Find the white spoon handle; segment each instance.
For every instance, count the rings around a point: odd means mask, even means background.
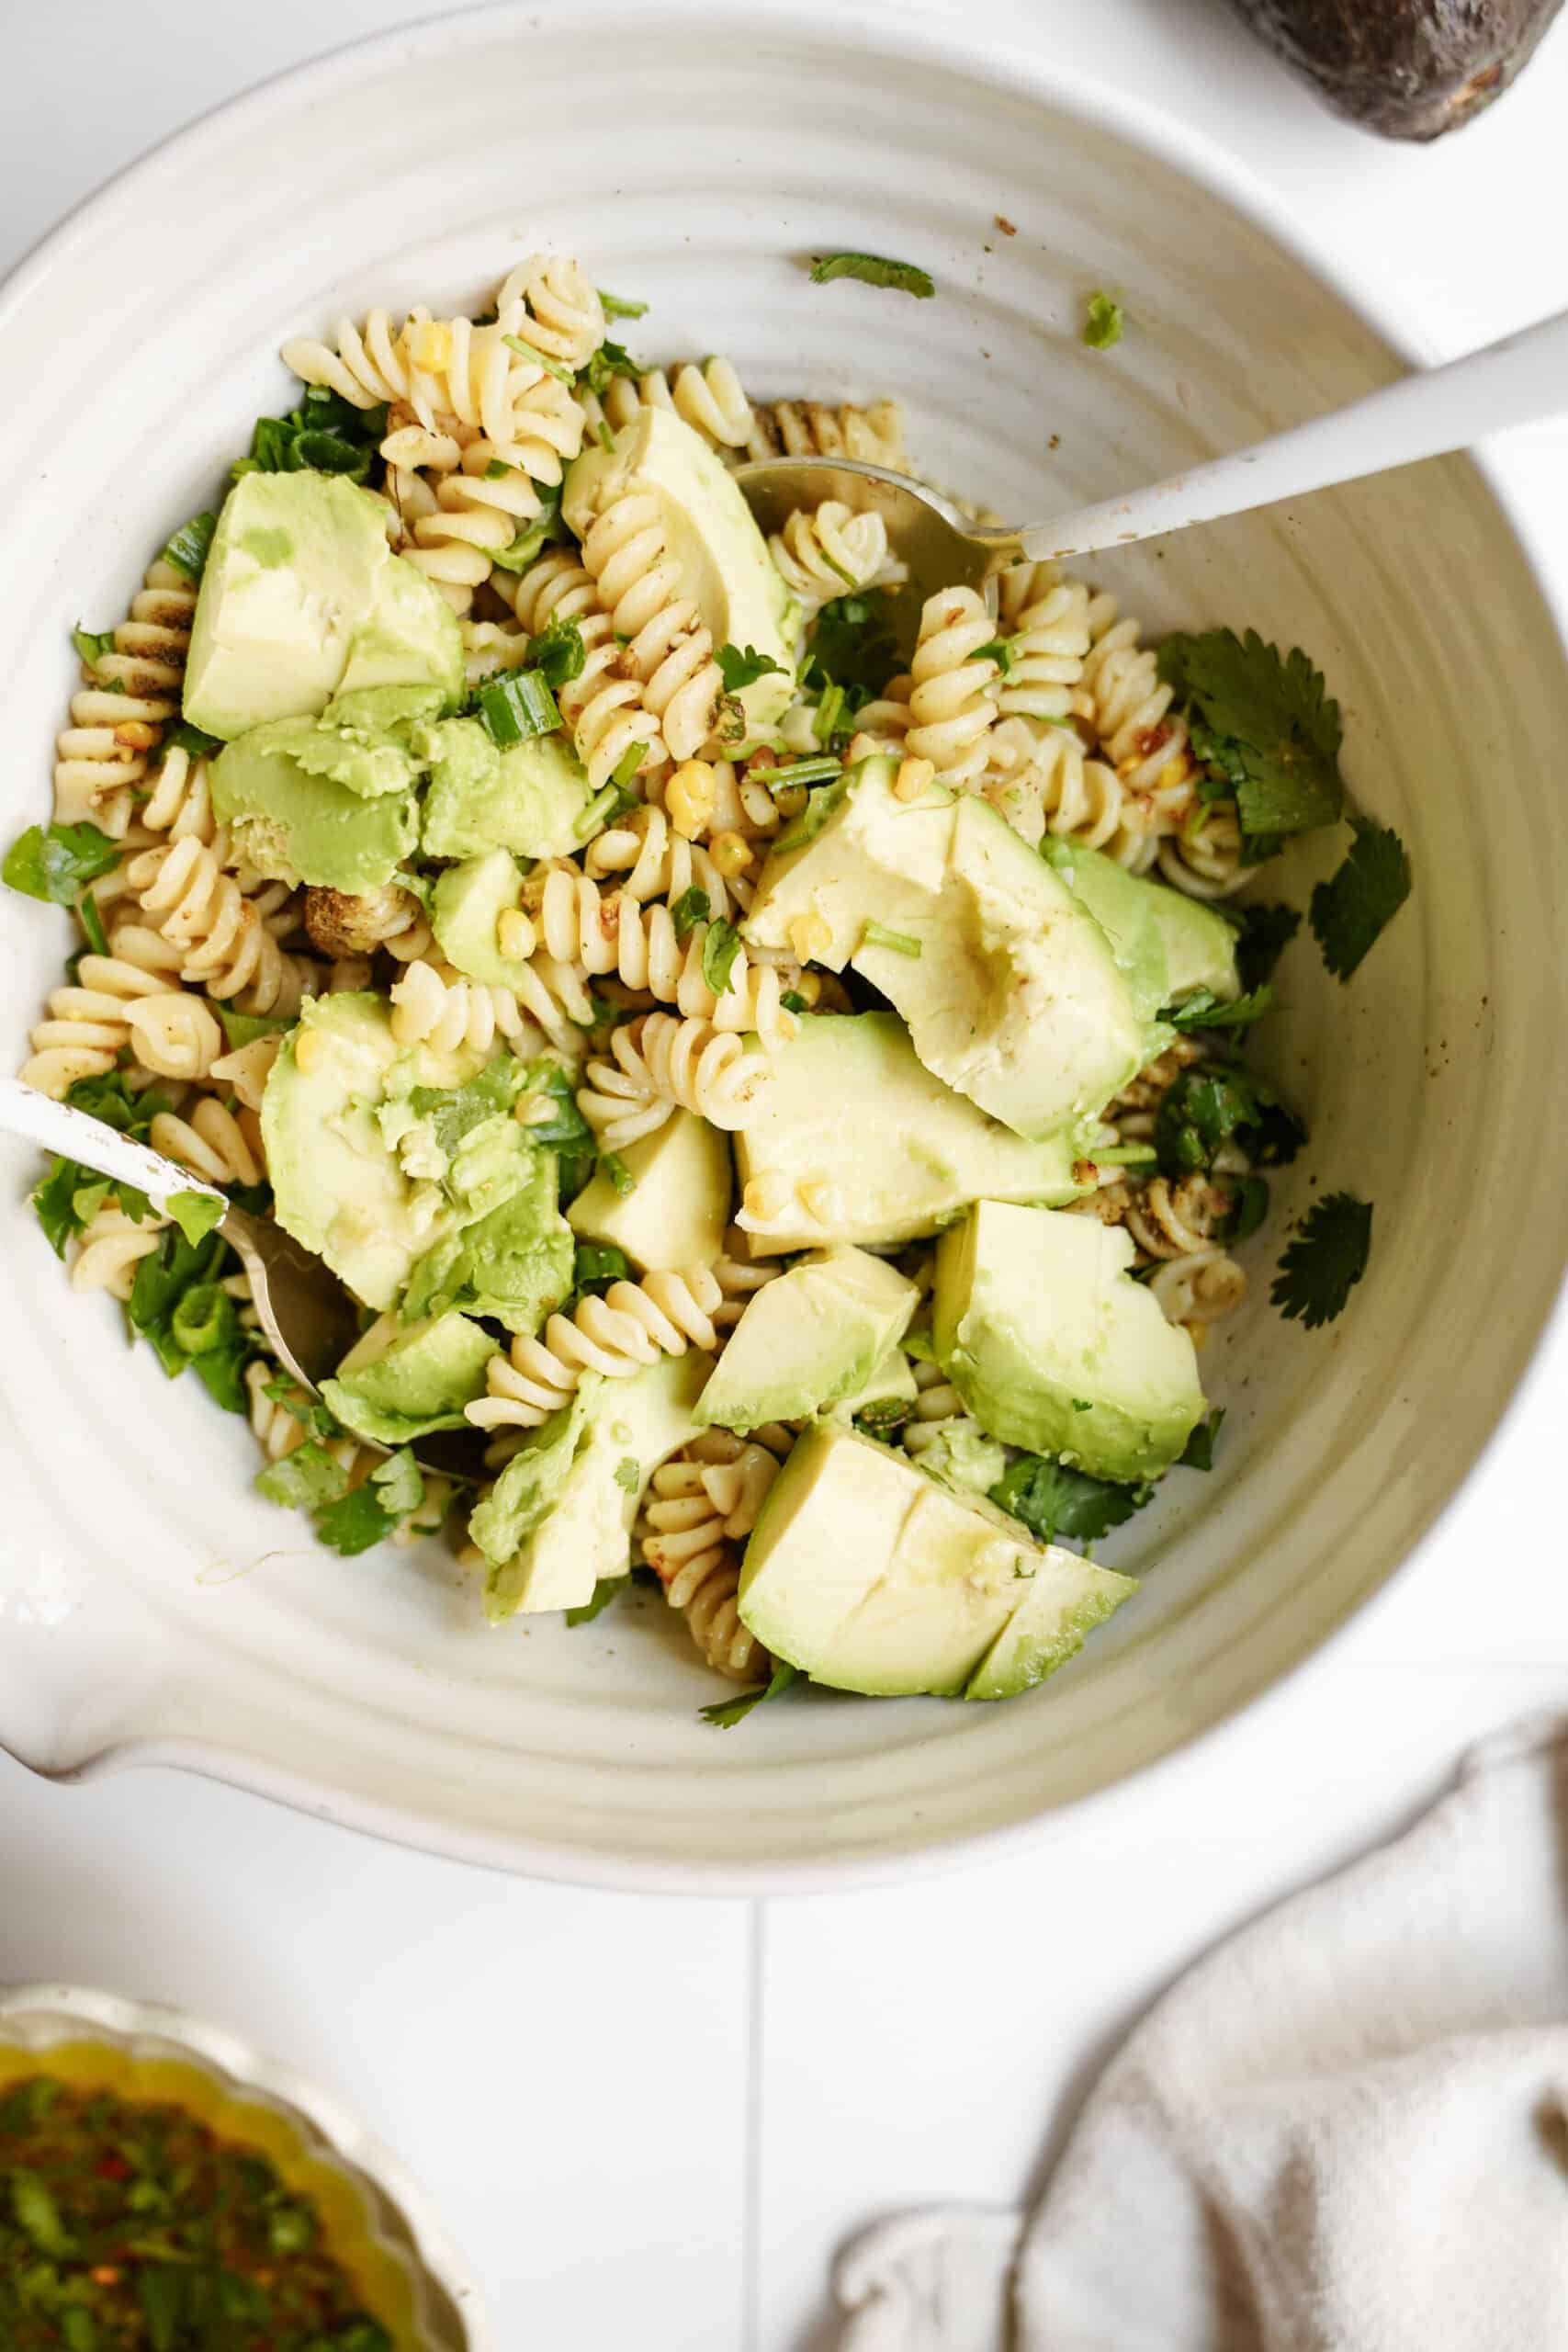
[[[175,1163],[78,1109],[55,1100],[12,1078],[0,1078],[0,1132],[10,1133],[85,1166],[112,1182],[128,1183],[161,1204],[175,1193],[197,1193],[219,1199],[228,1207],[227,1196]]]
[[[1071,512],[1020,534],[1023,552],[1034,560],[1089,553],[1242,512],[1465,447],[1486,435],[1568,408],[1568,312],[1562,313],[1456,361],[1407,377],[1336,413],[1138,492]]]

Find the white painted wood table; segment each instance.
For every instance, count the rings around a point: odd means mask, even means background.
[[[85,1790],[52,1789],[0,1761],[0,1979],[59,1974],[180,2002],[237,2026],[347,2097],[424,2177],[483,2278],[507,2352],[636,2343],[694,2352],[799,2352],[820,2338],[829,2250],[862,2221],[912,2199],[1014,2199],[1037,2181],[1093,2071],[1128,2023],[1177,1970],[1250,1912],[1387,1830],[1438,1785],[1466,1740],[1568,1688],[1568,1549],[1557,1492],[1568,1384],[1568,1332],[1559,1314],[1556,1340],[1501,1440],[1422,1560],[1305,1672],[1227,1731],[1053,1831],[1008,1864],[872,1893],[761,1904],[638,1898],[514,1883],[389,1849],[171,1772],[141,1771]],[[1222,136],[1290,201],[1337,260],[1433,356],[1447,356],[1568,302],[1568,246],[1549,224],[1559,220],[1568,32],[1561,28],[1505,106],[1458,139],[1427,152],[1387,146],[1337,125],[1264,60],[1215,0],[1001,0],[1029,39]],[[400,21],[388,1],[145,0],[127,13],[91,0],[56,0],[46,9],[7,11],[0,92],[0,265],[6,266],[110,171],[197,112],[321,48]],[[1568,517],[1568,420],[1512,437],[1507,464],[1542,504]]]

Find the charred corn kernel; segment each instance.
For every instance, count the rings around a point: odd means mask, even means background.
[[[118,744],[136,750],[148,750],[153,748],[160,740],[160,728],[144,721],[124,721],[114,728],[114,739]]]
[[[797,784],[780,786],[772,798],[780,818],[790,820],[803,812],[807,803],[808,794],[806,786]]]
[[[498,918],[496,929],[496,942],[499,954],[507,960],[524,960],[532,955],[536,943],[535,928],[526,916],[513,908],[502,911]]]
[[[775,1171],[750,1180],[744,1187],[741,1203],[745,1213],[755,1219],[769,1221],[779,1216],[789,1204],[790,1190],[787,1181]]]
[[[311,1028],[303,1028],[298,1034],[295,1043],[295,1062],[297,1069],[302,1074],[309,1075],[321,1067],[326,1056],[326,1044],[321,1034]]]
[[[827,922],[818,914],[812,912],[794,918],[786,927],[791,948],[796,959],[804,964],[824,952],[831,945],[832,933]]]
[[[799,995],[808,1007],[816,1005],[821,994],[821,979],[819,975],[811,971],[802,971],[793,983],[794,992]]]
[[[426,372],[442,372],[449,366],[452,354],[452,339],[449,327],[441,322],[423,322],[407,331],[406,343],[410,357],[414,366]]]
[[[901,761],[893,787],[896,797],[904,802],[909,802],[918,798],[932,781],[935,775],[934,763],[929,760],[909,754]]]
[[[738,831],[727,831],[715,835],[709,845],[710,854],[720,874],[727,878],[732,878],[746,871],[754,863],[754,854],[750,846]]]
[[[716,778],[714,769],[707,762],[691,760],[682,763],[671,775],[665,790],[665,809],[675,831],[688,840],[695,840],[713,815],[716,799]]]
[[[557,1106],[549,1095],[536,1091],[528,1091],[520,1095],[514,1106],[513,1116],[518,1123],[526,1127],[548,1124],[555,1115]]]

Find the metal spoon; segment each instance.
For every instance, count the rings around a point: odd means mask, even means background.
[[[908,566],[912,587],[921,596],[955,584],[981,589],[997,571],[1018,560],[1048,560],[1095,552],[1235,514],[1465,447],[1487,435],[1554,413],[1568,405],[1568,312],[1563,312],[1448,365],[1412,374],[1337,412],[1234,454],[1134,492],[1028,526],[990,526],[975,524],[943,495],[877,466],[842,459],[777,458],[745,465],[735,476],[764,532],[781,530],[791,511],[833,500],[883,515],[892,552]]]
[[[359,1336],[359,1316],[353,1297],[322,1261],[303,1249],[272,1218],[254,1216],[182,1167],[72,1105],[59,1102],[14,1079],[0,1079],[0,1132],[11,1133],[87,1167],[112,1182],[130,1184],[162,1207],[175,1194],[194,1194],[219,1202],[224,1209],[216,1228],[233,1247],[246,1273],[263,1333],[284,1372],[313,1396]],[[486,1439],[481,1431],[455,1430],[432,1433],[413,1442],[412,1451],[422,1464],[452,1475],[477,1476]]]

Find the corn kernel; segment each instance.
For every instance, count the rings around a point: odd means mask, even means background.
[[[158,743],[160,731],[158,728],[143,721],[123,721],[114,728],[114,741],[120,746],[137,751],[152,750]]]
[[[1187,780],[1189,771],[1185,754],[1179,754],[1175,758],[1166,763],[1159,772],[1158,784],[1160,788],[1174,789]]]
[[[496,942],[499,954],[507,960],[524,960],[532,955],[536,943],[535,928],[526,916],[515,909],[503,910],[498,918],[496,929]]]
[[[911,802],[918,798],[932,782],[935,775],[934,763],[927,759],[908,755],[901,762],[893,787],[895,797],[902,802]]]
[[[665,809],[675,831],[688,840],[695,840],[713,815],[716,798],[716,778],[712,765],[697,759],[682,763],[670,778],[665,792]]]
[[[742,1204],[745,1214],[759,1221],[767,1222],[776,1217],[789,1204],[790,1192],[787,1181],[775,1170],[749,1180],[742,1192]]]
[[[424,321],[407,331],[406,340],[410,357],[416,368],[429,373],[444,372],[450,364],[452,354],[452,338],[449,327],[443,322]]]
[[[750,846],[738,831],[727,831],[715,835],[709,845],[710,854],[719,873],[727,878],[731,878],[746,871],[754,862],[754,854]]]
[[[792,920],[786,927],[790,946],[796,959],[805,964],[831,946],[832,934],[829,925],[818,913],[808,912]]]
[[[796,784],[780,786],[773,797],[773,804],[780,817],[786,821],[801,814],[807,805],[808,795],[807,786]]]
[[[313,1029],[304,1028],[298,1034],[295,1044],[295,1062],[297,1069],[302,1074],[308,1075],[321,1068],[326,1056],[326,1045],[321,1035]]]

